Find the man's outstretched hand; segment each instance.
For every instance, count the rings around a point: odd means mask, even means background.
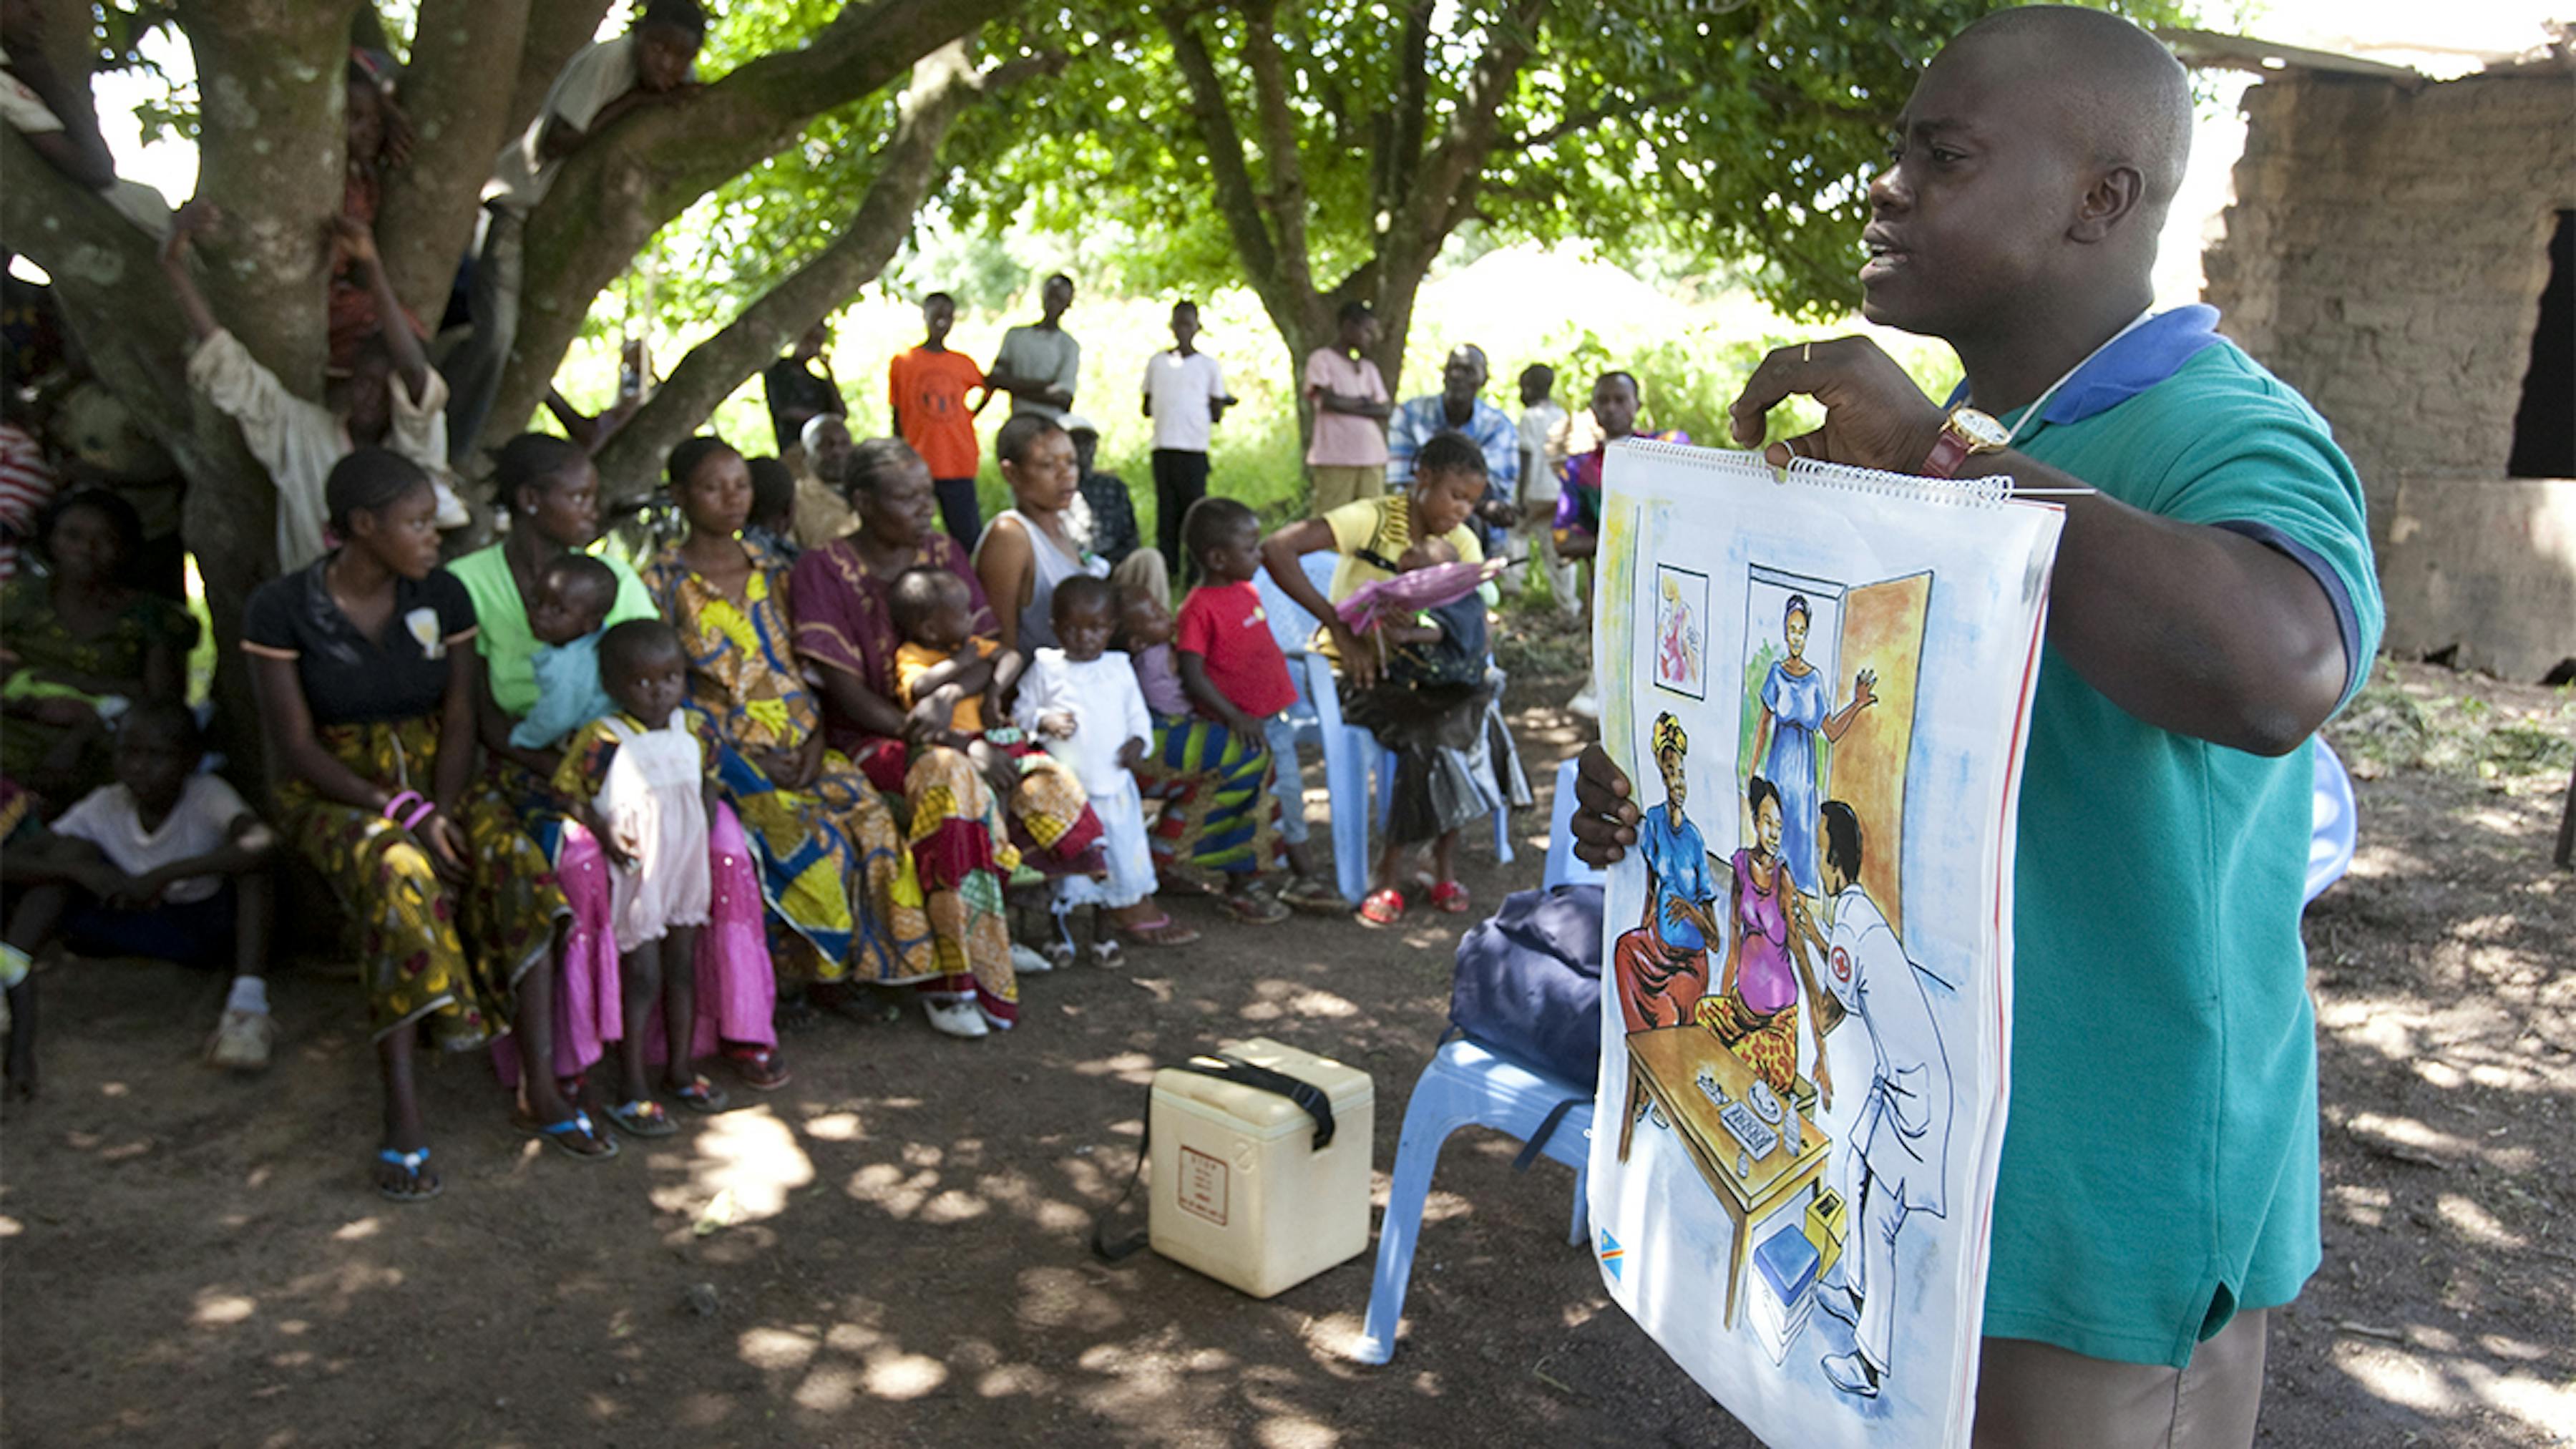
[[[1576,857],[1598,868],[1623,859],[1627,847],[1635,845],[1639,811],[1631,799],[1632,783],[1597,742],[1587,747],[1579,760],[1575,810],[1570,822]]]

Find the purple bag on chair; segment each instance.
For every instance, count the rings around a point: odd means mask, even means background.
[[[1602,888],[1589,884],[1509,894],[1493,917],[1468,930],[1457,949],[1450,1018],[1455,1028],[1476,1043],[1545,1075],[1586,1087],[1597,1079],[1600,1053]]]

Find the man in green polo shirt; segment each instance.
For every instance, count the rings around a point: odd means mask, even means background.
[[[1731,411],[1736,438],[1758,440],[1769,408],[1796,393],[1824,404],[1824,426],[1771,450],[1908,473],[2002,474],[2067,504],[2019,802],[2011,1110],[1999,1169],[1977,1417],[1978,1445],[2233,1445],[2251,1443],[2262,1386],[2266,1310],[2291,1301],[2319,1261],[2315,1047],[2299,924],[2311,814],[2311,736],[2364,678],[2383,619],[2357,480],[2324,423],[2299,396],[2215,332],[2207,307],[2149,316],[2155,240],[2182,175],[2192,117],[2186,73],[2150,35],[2103,12],[2037,7],[2000,12],[1961,34],[1926,71],[1907,107],[1890,168],[1872,183],[1864,312],[1872,321],[1949,341],[1968,378],[1948,406],[1928,398],[1869,340],[1846,337],[1769,355]],[[1616,860],[1636,839],[1629,784],[1595,746],[1579,781],[1578,855]],[[1883,1368],[1861,1354],[1836,1387],[1867,1397]]]

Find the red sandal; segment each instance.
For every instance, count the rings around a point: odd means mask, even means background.
[[[1406,900],[1402,893],[1390,886],[1371,893],[1364,899],[1357,911],[1359,924],[1372,928],[1381,928],[1398,924],[1406,909]]]
[[[1429,898],[1434,908],[1444,913],[1459,914],[1467,912],[1470,907],[1470,892],[1462,883],[1453,879],[1436,884],[1430,889]]]
[[[791,1076],[780,1060],[776,1049],[767,1047],[727,1047],[723,1054],[744,1084],[756,1091],[775,1091],[789,1084]]]

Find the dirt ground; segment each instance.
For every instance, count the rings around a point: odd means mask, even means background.
[[[365,1189],[377,1109],[371,1058],[348,983],[300,970],[275,982],[283,1050],[266,1077],[228,1081],[191,1060],[221,987],[162,965],[77,963],[45,975],[47,1096],[6,1118],[0,1179],[0,1437],[14,1445],[1144,1444],[1193,1446],[1750,1444],[1606,1299],[1587,1253],[1563,1242],[1572,1173],[1551,1163],[1511,1172],[1512,1142],[1472,1131],[1452,1140],[1437,1179],[1396,1360],[1373,1370],[1344,1357],[1368,1297],[1367,1256],[1259,1303],[1149,1254],[1104,1267],[1085,1248],[1092,1215],[1126,1182],[1151,1069],[1228,1036],[1263,1033],[1369,1069],[1381,1196],[1409,1086],[1441,1033],[1458,918],[1418,918],[1387,934],[1304,918],[1267,931],[1213,929],[1205,946],[1032,980],[1022,1029],[975,1045],[935,1037],[914,1014],[895,1027],[820,1026],[789,1037],[792,1086],[605,1165],[576,1164],[517,1137],[481,1060],[444,1061],[424,1087],[447,1194],[424,1208],[387,1205]],[[2560,1444],[2576,1423],[2576,878],[2547,864],[2576,718],[2568,692],[2503,686],[2420,666],[2389,666],[2338,735],[2357,770],[2363,841],[2351,875],[2308,913],[2322,1052],[2326,1265],[2274,1334],[2262,1443],[2281,1446]],[[1543,804],[1515,825],[1524,852],[1509,868],[1474,850],[1464,875],[1482,904],[1539,879],[1548,768],[1583,736],[1552,708],[1571,681],[1536,680],[1516,717]]]

